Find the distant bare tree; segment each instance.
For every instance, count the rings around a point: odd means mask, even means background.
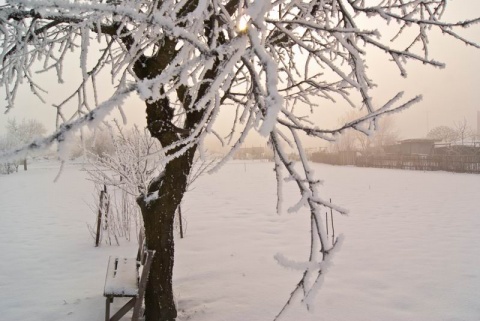
[[[458,135],[456,131],[452,128],[447,126],[438,126],[432,129],[431,129],[427,135],[427,138],[449,143],[454,141],[457,140]]]
[[[332,150],[336,152],[343,151],[354,151],[354,150],[366,152],[375,150],[384,146],[393,144],[397,141],[399,136],[398,132],[395,128],[395,123],[392,117],[383,117],[377,121],[377,128],[373,131],[358,131],[351,129],[345,131],[338,135],[332,145]],[[356,119],[360,118],[365,114],[360,111],[351,111],[339,119],[339,124],[347,123]]]
[[[472,140],[474,143],[478,143],[480,140],[480,132],[478,130],[476,131],[472,129],[471,136]]]
[[[361,132],[358,132],[352,129],[336,134],[335,139],[330,146],[330,150],[337,153],[344,151],[354,151],[359,149],[359,142],[362,149],[364,144],[368,145],[369,141],[361,139],[363,138],[367,139],[366,137],[367,135]],[[355,111],[351,111],[344,116],[339,119],[340,126],[351,121],[361,117],[360,113]]]
[[[384,117],[379,120],[378,127],[375,131],[372,136],[373,144],[374,147],[382,147],[395,144],[399,139],[399,134],[397,128],[396,130],[395,122],[394,118],[390,117]]]
[[[460,139],[462,145],[464,145],[464,141],[469,137],[470,137],[472,132],[471,131],[470,127],[468,125],[466,118],[462,118],[464,119],[460,121],[454,123],[455,127],[455,129],[458,139]]]

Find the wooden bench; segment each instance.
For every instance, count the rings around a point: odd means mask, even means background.
[[[118,321],[129,311],[133,308],[132,321],[138,321],[141,313],[142,304],[150,268],[153,258],[155,252],[151,250],[144,250],[143,241],[141,237],[139,253],[136,258],[132,258],[110,257],[107,270],[104,291],[104,295],[106,298],[106,308],[105,321]],[[127,297],[132,298],[124,305],[110,318],[110,305],[113,301],[115,297]],[[143,265],[143,268],[140,275],[139,270]]]

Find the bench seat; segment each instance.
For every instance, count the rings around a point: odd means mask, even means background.
[[[138,294],[138,264],[136,259],[130,258],[110,257],[109,260],[104,290],[104,296],[109,297],[109,296],[116,297],[136,297]]]

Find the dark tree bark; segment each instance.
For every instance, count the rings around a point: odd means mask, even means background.
[[[174,241],[173,228],[175,212],[182,199],[187,186],[187,180],[193,161],[193,157],[197,146],[191,148],[186,152],[168,163],[160,178],[153,182],[149,193],[158,193],[158,198],[148,203],[144,197],[138,199],[144,220],[146,241],[149,249],[156,251],[151,268],[145,295],[145,303],[146,309],[145,313],[146,321],[171,321],[175,320],[177,313],[173,297],[172,276],[174,261]]]

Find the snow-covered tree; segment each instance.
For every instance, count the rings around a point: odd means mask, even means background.
[[[104,155],[109,155],[113,153],[115,149],[113,145],[111,134],[106,130],[102,128],[102,129],[96,131],[91,135],[87,137],[81,137],[81,143],[85,149],[94,154],[102,158]]]
[[[162,170],[161,157],[151,157],[162,149],[158,141],[151,137],[147,130],[141,130],[136,126],[129,130],[125,130],[115,120],[114,127],[110,125],[103,130],[104,136],[109,135],[108,141],[112,144],[110,153],[100,153],[96,150],[87,151],[87,158],[90,165],[87,170],[89,177],[96,185],[96,190],[100,190],[105,186],[109,187],[110,212],[109,225],[105,228],[108,239],[113,237],[118,241],[118,237],[124,237],[130,239],[130,232],[132,227],[137,227],[137,234],[141,225],[140,210],[135,202],[138,195],[145,193],[149,184]],[[102,141],[107,140],[103,137]]]
[[[174,252],[173,226],[175,211],[182,199],[196,151],[203,152],[205,136],[212,135],[231,148],[226,160],[240,147],[249,133],[255,131],[268,138],[273,150],[280,196],[284,179],[294,180],[299,190],[299,201],[289,211],[307,207],[311,224],[311,250],[305,272],[291,296],[303,295],[305,305],[311,304],[338,243],[328,243],[320,214],[323,207],[331,207],[340,212],[345,211],[322,198],[302,146],[303,134],[329,140],[349,127],[368,134],[372,131],[379,116],[401,110],[419,101],[420,97],[404,99],[401,91],[378,108],[373,107],[371,92],[374,83],[367,74],[368,51],[373,48],[388,55],[403,76],[407,74],[405,63],[414,62],[441,67],[441,63],[430,58],[428,34],[435,29],[466,44],[478,47],[455,31],[476,24],[480,19],[449,23],[441,21],[447,5],[447,0],[182,0],[9,0],[0,10],[0,85],[5,91],[7,110],[14,106],[19,86],[25,83],[40,100],[45,93],[37,77],[43,72],[53,72],[61,84],[67,67],[71,78],[72,61],[79,62],[78,87],[56,104],[58,129],[51,135],[24,148],[3,154],[2,158],[23,157],[28,151],[44,149],[55,143],[62,147],[73,132],[86,125],[97,126],[112,109],[120,108],[128,96],[137,95],[145,102],[148,131],[160,142],[164,154],[162,171],[137,199],[142,211],[148,248],[156,251],[145,296],[146,321],[174,320],[177,314],[172,291],[172,275]],[[323,129],[308,116],[316,113],[321,99],[335,101],[339,98],[352,105],[365,108],[367,115],[334,129]],[[231,132],[225,137],[216,132],[215,124],[224,110],[235,112]],[[300,166],[295,166],[288,158],[282,141],[297,149],[300,156]],[[398,32],[390,42],[377,28],[385,28],[387,23]],[[105,97],[104,81],[98,82],[105,73],[111,77],[113,92]],[[72,105],[77,107],[72,118],[66,113]]]
[[[6,161],[0,162],[0,174],[9,174],[14,172],[18,172],[18,168],[19,164],[17,161],[4,160]],[[0,137],[0,153],[4,153],[16,147],[16,141],[13,140],[11,136],[6,135],[2,137]]]
[[[103,157],[105,155],[110,155],[115,152],[115,148],[113,144],[111,133],[104,126],[100,126],[102,127],[97,128],[92,132],[86,131],[82,131],[81,134],[76,136],[73,142],[69,144],[74,146],[71,146],[69,150],[69,157],[73,159],[84,156],[87,153],[93,154],[99,157]]]
[[[19,123],[14,119],[10,119],[12,120],[8,120],[6,128],[7,132],[7,139],[13,146],[18,147],[25,145],[33,141],[34,139],[39,138],[46,133],[46,129],[44,125],[40,122],[35,119],[23,120]],[[25,157],[23,161],[24,170],[27,170],[27,158]]]
[[[106,233],[108,238],[114,237],[118,241],[118,237],[124,237],[129,240],[131,227],[137,227],[137,233],[141,230],[138,227],[143,226],[136,200],[138,196],[146,193],[152,181],[160,175],[163,170],[163,158],[161,146],[157,140],[151,136],[147,129],[141,130],[136,126],[129,130],[124,129],[116,120],[102,132],[110,136],[109,140],[112,146],[110,153],[104,153],[100,154],[94,150],[86,152],[89,165],[87,169],[90,180],[94,182],[97,190],[102,190],[105,186],[109,187],[110,209],[112,213]],[[187,191],[199,177],[216,164],[216,158],[202,159],[197,155],[194,159],[192,169],[187,180]]]

